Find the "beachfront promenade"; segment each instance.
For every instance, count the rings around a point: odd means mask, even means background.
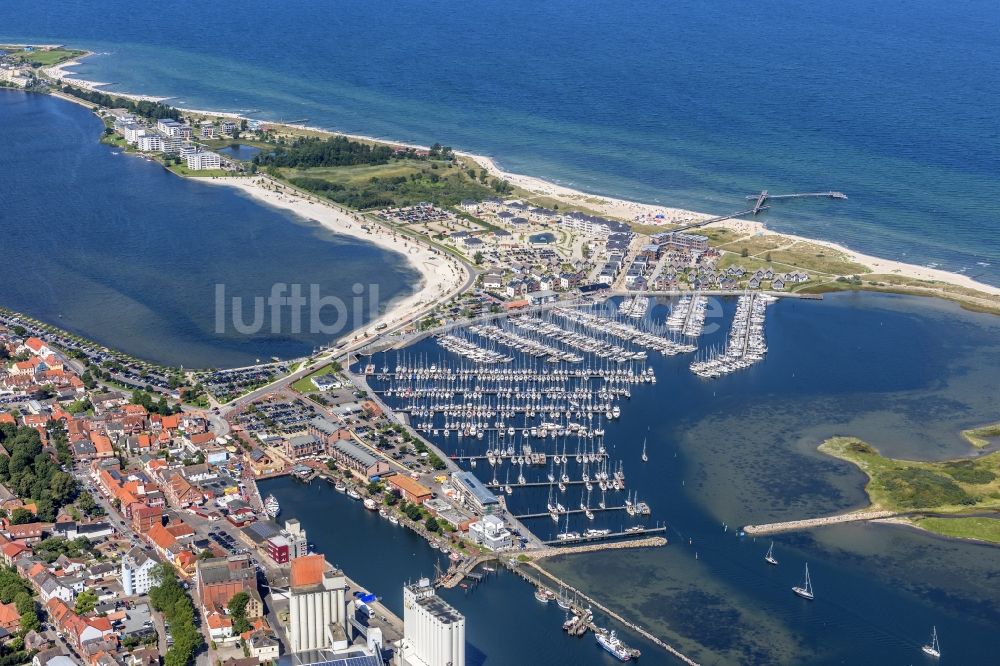
[[[833,516],[757,525],[747,525],[743,529],[748,536],[757,536],[783,532],[804,530],[822,526],[851,522],[874,520],[888,518],[898,515],[897,511],[875,510],[866,509]]]

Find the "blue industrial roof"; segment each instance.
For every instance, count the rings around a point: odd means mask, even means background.
[[[470,493],[472,493],[481,504],[485,505],[498,503],[497,497],[472,473],[468,471],[453,472],[453,477],[463,483]]]

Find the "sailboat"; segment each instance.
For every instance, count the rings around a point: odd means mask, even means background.
[[[922,651],[926,654],[935,658],[940,658],[941,654],[940,651],[940,647],[936,630],[936,625],[932,629],[932,639],[930,644],[924,645],[922,647]]]
[[[777,566],[779,562],[774,558],[773,553],[773,541],[772,541],[765,557],[765,561],[770,564]]]
[[[808,568],[808,564],[805,565],[805,578],[803,586],[796,586],[792,588],[793,592],[797,595],[808,600],[813,600],[814,598],[813,590],[810,576]]]

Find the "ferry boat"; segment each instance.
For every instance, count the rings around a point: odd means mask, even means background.
[[[269,517],[274,518],[278,516],[280,512],[280,506],[278,501],[274,495],[270,493],[264,501],[264,509]]]
[[[770,564],[776,566],[778,565],[778,561],[774,558],[773,553],[773,541],[772,541],[765,557],[765,561]]]
[[[628,662],[637,656],[635,650],[625,645],[616,635],[615,631],[600,630],[596,633],[597,643],[618,660],[622,662]]]
[[[934,658],[940,658],[941,655],[939,642],[935,627],[932,627],[932,639],[930,643],[922,646],[922,652]]]
[[[796,586],[791,589],[797,595],[808,600],[814,600],[814,595],[808,568],[808,564],[805,565],[805,578],[803,586]]]

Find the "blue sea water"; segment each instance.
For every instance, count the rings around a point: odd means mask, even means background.
[[[767,358],[747,370],[715,380],[701,380],[687,369],[692,355],[648,358],[658,382],[631,387],[631,398],[620,400],[621,419],[603,423],[612,464],[622,463],[628,491],[652,506],[649,518],[631,518],[622,510],[596,513],[593,523],[580,514],[569,517],[568,529],[607,528],[617,531],[632,524],[667,525],[668,547],[623,553],[615,550],[546,560],[545,567],[704,664],[924,664],[920,649],[934,624],[949,643],[943,659],[960,664],[991,664],[1000,646],[1000,588],[994,584],[1000,553],[996,546],[949,540],[907,527],[854,523],[758,538],[739,536],[740,526],[831,515],[866,506],[865,477],[857,468],[816,451],[826,438],[845,434],[863,438],[889,457],[916,460],[963,458],[997,450],[974,452],[958,432],[997,419],[1000,324],[994,315],[966,313],[953,303],[879,294],[837,294],[820,301],[780,300],[767,309]],[[513,514],[542,514],[524,521],[542,539],[554,539],[561,529],[546,515],[549,487],[517,487],[518,466],[504,462],[495,469],[499,482],[514,484],[505,504]],[[404,351],[379,354],[372,361],[377,368],[426,363],[457,365],[464,362],[428,339]],[[734,307],[733,298],[711,302],[702,350],[725,343]],[[429,434],[448,456],[483,455],[490,441]],[[808,562],[817,599],[810,603],[793,596],[791,586],[800,584]],[[555,494],[569,510],[586,500],[580,485]],[[576,438],[567,437],[568,476],[579,480],[582,466],[575,462]],[[676,663],[661,650],[643,647],[642,663]],[[516,644],[500,654],[498,663],[522,663],[525,654]],[[541,619],[525,641],[535,641],[558,627]],[[524,465],[526,481],[545,483],[547,469]],[[528,439],[534,451],[555,453],[552,439]],[[488,483],[495,471],[482,460],[472,472]],[[662,299],[650,315],[661,323],[670,303]],[[773,537],[779,567],[762,560]],[[608,492],[607,507],[622,506],[625,493]],[[552,663],[577,663],[569,651]],[[568,650],[561,637],[552,639],[553,649]],[[595,507],[601,495],[596,486],[589,506]],[[407,400],[394,396],[385,398],[396,407]],[[504,421],[520,428],[520,416]],[[639,460],[647,443],[649,462]]]
[[[309,354],[317,345],[330,343],[334,336],[311,332],[308,321],[301,324],[301,333],[293,332],[288,308],[281,320],[265,319],[262,331],[243,335],[233,325],[232,297],[242,297],[247,309],[241,320],[250,323],[252,298],[269,296],[274,283],[301,284],[306,294],[315,283],[321,296],[337,296],[350,307],[341,336],[373,316],[371,266],[380,266],[376,289],[380,305],[409,292],[420,277],[395,254],[361,241],[333,234],[287,212],[260,204],[234,189],[176,177],[159,165],[98,142],[104,124],[87,108],[50,96],[0,89],[0,233],[4,237],[0,274],[0,304],[139,357],[191,368],[244,366],[275,355],[285,359]],[[224,285],[226,297],[222,327],[217,320],[217,285]],[[357,282],[366,289],[356,308],[353,288]],[[332,324],[335,314],[327,307],[322,321]]]
[[[845,243],[854,249],[921,264],[934,263],[994,284],[1000,283],[1000,145],[996,109],[1000,107],[1000,4],[990,0],[841,1],[833,5],[777,0],[742,3],[642,0],[630,3],[511,0],[501,5],[478,2],[264,2],[260,0],[176,3],[168,13],[155,3],[67,0],[57,6],[25,0],[7,0],[0,8],[0,40],[62,42],[101,53],[77,69],[81,76],[112,83],[114,89],[172,96],[179,105],[227,110],[403,140],[442,143],[496,157],[504,167],[592,191],[719,213],[741,210],[746,195],[767,187],[773,193],[837,189],[849,194],[849,201],[809,200],[776,204],[763,218],[772,228]]]

